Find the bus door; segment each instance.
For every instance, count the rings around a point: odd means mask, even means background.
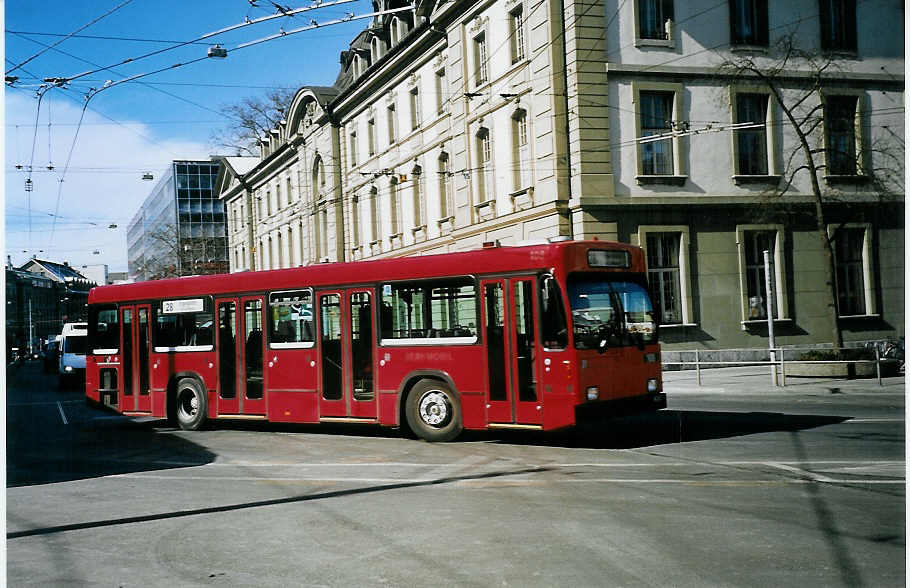
[[[348,364],[349,368],[346,372],[346,393],[349,409],[349,415],[356,418],[378,418],[378,396],[375,390],[374,372],[375,352],[375,332],[372,290],[348,290],[346,296],[348,313],[344,325],[345,335],[349,351]]]
[[[378,397],[375,391],[375,330],[372,291],[364,289],[318,293],[320,346],[319,352],[320,360],[319,388],[320,392],[320,419],[376,419],[378,415]]]
[[[516,422],[524,424],[541,424],[543,420],[542,404],[539,397],[538,382],[536,366],[537,362],[537,315],[536,280],[532,278],[513,278],[511,282],[510,325],[510,341],[512,350],[510,367],[513,371],[512,388]]]
[[[121,354],[119,402],[119,411],[124,412],[136,412],[136,403],[134,391],[134,331],[133,319],[136,309],[132,306],[120,306],[121,339]]]
[[[151,401],[149,380],[150,376],[150,364],[149,360],[150,340],[149,305],[134,305],[120,307],[122,329],[121,330],[121,363],[120,410],[124,412],[151,412]]]
[[[265,342],[264,331],[264,298],[260,296],[240,298],[240,305],[242,309],[239,332],[242,336],[242,347],[237,369],[239,386],[237,392],[240,397],[240,414],[251,415],[266,415],[266,407],[263,363]]]
[[[320,417],[347,417],[348,413],[344,392],[344,354],[342,338],[342,318],[341,313],[343,292],[321,292],[317,295],[319,322],[319,367]]]
[[[150,390],[150,350],[151,346],[150,325],[150,305],[138,305],[136,309],[136,333],[134,353],[134,389],[136,393],[137,411],[148,412],[152,410]]]
[[[482,281],[483,297],[484,331],[487,365],[487,418],[489,423],[542,424],[542,412],[538,397],[536,371],[536,342],[534,282],[533,277]]]
[[[217,391],[217,414],[240,414],[239,396],[237,391],[245,389],[245,378],[243,372],[242,345],[237,345],[237,309],[238,303],[237,299],[216,299],[216,306],[217,326],[216,339],[218,380]]]

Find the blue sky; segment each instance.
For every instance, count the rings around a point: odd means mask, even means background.
[[[269,88],[333,84],[339,68],[339,54],[370,21],[361,20],[286,36],[244,50],[230,51],[239,44],[317,23],[370,12],[372,3],[362,0],[321,8],[289,18],[271,20],[123,65],[116,64],[226,27],[276,13],[275,4],[262,0],[156,0],[56,0],[47,2],[7,2],[5,6],[5,72],[20,79],[5,89],[5,250],[17,266],[33,255],[76,265],[106,263],[113,272],[126,270],[126,225],[155,183],[141,180],[145,170],[157,175],[171,159],[204,157],[220,151],[210,143],[213,132],[229,123],[217,110],[248,96],[263,95]],[[199,58],[216,42],[230,50],[226,59],[208,59],[105,89],[92,97],[79,126],[84,98],[90,88]],[[38,109],[37,89],[44,77],[67,77],[109,66],[44,94]],[[101,16],[100,20],[52,48],[45,48]],[[314,3],[283,1],[282,6],[299,9]],[[14,71],[10,69],[43,50],[41,54]],[[27,193],[25,183],[30,176],[34,189]],[[70,161],[65,177],[63,172],[68,157]]]

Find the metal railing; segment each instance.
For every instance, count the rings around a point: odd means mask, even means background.
[[[882,361],[904,361],[891,358],[884,358],[877,344],[870,347],[842,348],[837,350],[837,355],[848,349],[853,353],[860,351],[867,351],[870,358],[828,359],[807,359],[793,358],[794,352],[802,355],[812,352],[826,352],[834,354],[834,348],[795,348],[791,347],[701,350],[675,350],[664,353],[679,354],[679,360],[675,361],[662,360],[662,366],[678,366],[684,370],[688,366],[694,366],[698,386],[702,385],[702,370],[714,367],[724,367],[769,366],[773,385],[778,386],[786,386],[787,366],[801,365],[874,364],[878,386],[883,386],[882,377]],[[732,357],[735,353],[745,353],[755,355],[767,355],[768,359],[761,360],[747,359],[712,359],[711,356]],[[687,354],[694,357],[690,360],[683,359]],[[791,359],[786,359],[789,352]]]

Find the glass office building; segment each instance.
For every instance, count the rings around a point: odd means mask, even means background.
[[[129,276],[136,281],[151,280],[185,275],[223,273],[228,271],[228,254],[225,215],[223,203],[212,190],[220,167],[219,163],[210,161],[174,161],[157,183],[131,221],[127,230]]]

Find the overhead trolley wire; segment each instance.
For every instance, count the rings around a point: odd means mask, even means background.
[[[44,49],[35,54],[6,71],[6,75],[10,75],[9,74],[25,65],[51,48],[55,47],[74,35],[75,34],[96,23],[133,1],[131,0],[125,0],[105,13],[79,28],[72,33],[61,38],[50,47]]]

